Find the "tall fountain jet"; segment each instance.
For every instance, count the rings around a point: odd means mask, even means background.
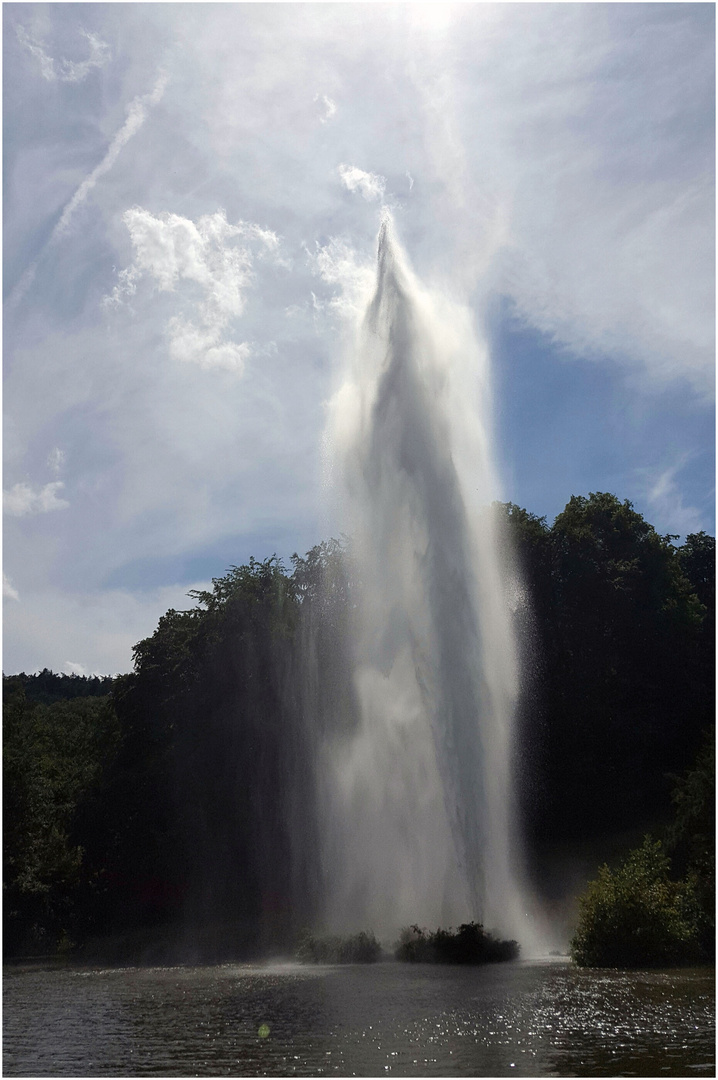
[[[474,919],[499,932],[525,939],[523,904],[515,876],[510,772],[511,732],[517,685],[516,653],[490,504],[496,490],[489,450],[487,355],[476,340],[467,309],[423,288],[410,269],[385,212],[378,239],[376,287],[358,331],[346,381],[332,402],[330,437],[341,485],[358,595],[353,647],[357,723],[326,742],[322,760],[326,926],[335,930],[366,928],[386,937],[407,924],[446,927]]]

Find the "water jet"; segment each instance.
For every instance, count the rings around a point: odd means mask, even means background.
[[[343,384],[331,403],[329,433],[344,529],[352,536],[354,575],[360,584],[353,624],[351,651],[357,716],[354,725],[329,727],[320,747],[319,796],[325,926],[336,929],[367,927],[384,936],[408,924],[454,926],[475,920],[523,942],[531,936],[518,867],[511,787],[511,738],[518,683],[518,666],[506,588],[500,569],[497,528],[489,507],[497,488],[491,455],[488,353],[474,331],[469,309],[421,285],[398,242],[391,216],[384,211],[378,238],[375,288],[357,329]]]

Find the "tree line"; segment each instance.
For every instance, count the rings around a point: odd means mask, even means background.
[[[52,674],[4,676],[4,940],[7,955],[44,952],[123,935],[127,942],[168,939],[179,949],[184,931],[208,959],[224,950],[245,954],[292,941],[321,914],[322,874],[318,840],[317,749],[325,733],[359,722],[352,675],[351,626],[360,587],[348,542],[329,541],[284,565],[275,557],[232,568],[207,590],[189,594],[194,606],[162,615],[154,634],[135,645],[132,673],[101,681]],[[523,659],[515,760],[518,811],[537,884],[549,889],[541,871],[556,848],[648,828],[670,828],[679,776],[686,777],[709,734],[714,711],[714,539],[694,533],[680,546],[655,531],[629,503],[602,493],[573,498],[552,524],[510,503],[498,504],[506,580],[513,581],[514,615]],[[677,865],[690,859],[690,825],[674,843]]]

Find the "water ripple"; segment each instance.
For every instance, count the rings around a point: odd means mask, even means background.
[[[706,971],[636,973],[580,971],[563,964],[507,964],[481,969],[443,968],[386,964],[369,967],[254,967],[235,965],[196,968],[54,969],[7,969],[4,978],[4,1075],[109,1076],[293,1076],[369,1076],[713,1075],[714,993],[712,974]]]

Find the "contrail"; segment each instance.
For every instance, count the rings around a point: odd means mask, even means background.
[[[135,97],[128,107],[126,120],[112,140],[103,159],[79,186],[65,207],[46,244],[40,253],[27,269],[9,297],[8,306],[13,309],[24,297],[32,284],[40,261],[48,250],[52,247],[67,233],[72,217],[77,209],[86,199],[88,195],[99,179],[111,169],[124,146],[141,127],[145,121],[150,107],[158,104],[162,97],[169,78],[165,72],[161,72],[152,91],[148,94]]]

